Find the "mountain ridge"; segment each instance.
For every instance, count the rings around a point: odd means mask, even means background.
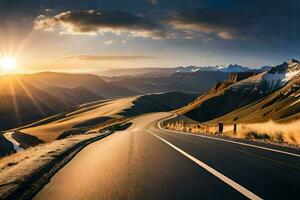
[[[228,73],[241,72],[262,72],[267,71],[272,67],[268,66],[265,66],[257,68],[253,68],[247,67],[237,64],[228,64],[230,65],[201,66],[192,66],[194,65],[186,66],[182,66],[170,68],[154,68],[156,67],[148,68],[136,68],[114,69],[101,72],[95,72],[92,74],[96,74],[102,76],[114,77],[123,76],[145,76],[149,77],[158,76],[158,77],[165,76],[171,76],[172,74],[179,73],[192,73],[202,71],[216,71]]]

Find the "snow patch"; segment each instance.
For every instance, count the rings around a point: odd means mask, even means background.
[[[283,73],[278,73],[274,74],[270,73],[267,73],[262,77],[264,82],[265,80],[268,84],[270,90],[274,90],[278,87],[280,87],[284,85],[295,77],[295,76],[300,75],[300,70],[295,70],[297,71],[291,71]]]

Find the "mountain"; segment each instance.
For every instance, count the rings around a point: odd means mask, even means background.
[[[192,73],[202,71],[216,72],[216,71],[220,72],[231,73],[252,72],[262,72],[267,71],[272,67],[268,66],[265,66],[257,69],[253,69],[236,64],[230,64],[227,66],[192,66],[168,68],[142,68],[120,69],[116,69],[100,72],[96,72],[94,73],[104,77],[123,77],[121,76],[130,77],[134,77],[138,76],[145,77],[165,77],[170,76],[176,73]]]
[[[189,66],[185,67],[180,67],[176,68],[176,73],[191,73],[196,72],[200,70],[201,71],[217,71],[212,67],[202,67],[192,66]]]
[[[106,98],[99,96],[83,87],[78,87],[71,89],[67,88],[55,87],[48,87],[44,89],[46,90],[45,91],[53,96],[57,97],[58,98],[62,101],[70,105],[74,105],[75,106],[81,104],[98,100],[102,100]]]
[[[20,130],[23,133],[36,137],[45,142],[49,142],[61,137],[63,133],[75,128],[84,128],[96,126],[100,126],[108,121],[113,122],[124,118],[128,118],[151,112],[157,112],[170,111],[181,107],[196,98],[200,94],[190,93],[184,93],[170,92],[172,93],[149,94],[103,101],[97,103],[89,104],[84,107],[80,107],[74,111],[67,113],[59,118],[52,121],[41,124]]]
[[[137,68],[119,69],[114,69],[101,72],[95,72],[92,74],[96,74],[102,76],[111,77],[130,76],[128,77],[137,76],[156,77],[165,76],[169,76],[176,72],[177,68],[156,68],[152,67],[154,68]]]
[[[186,92],[198,92],[202,93],[206,92],[215,84],[228,78],[230,74],[229,73],[209,71],[200,71],[193,73],[174,73],[173,75],[165,77],[121,77],[115,78],[117,77],[107,79],[111,84],[119,86],[124,86],[125,84],[128,89],[136,91],[143,94],[148,93],[167,92],[171,91]]]
[[[300,65],[297,60],[292,59],[288,63],[284,63],[272,69],[270,73],[278,75],[275,77],[279,79],[276,81],[285,86],[263,99],[250,104],[227,114],[226,115],[216,119],[212,122],[237,123],[251,123],[268,121],[270,118],[274,121],[290,121],[295,120],[300,118]],[[274,76],[271,80],[274,81]]]
[[[84,74],[71,74],[65,73],[45,72],[29,75],[22,76],[26,79],[31,79],[29,80],[35,82],[39,85],[46,84],[49,86],[52,86],[72,89],[80,87],[83,87],[93,93],[99,96],[106,98],[115,98],[128,96],[137,95],[138,93],[123,87],[110,84],[100,78],[96,75]]]
[[[265,122],[271,119],[274,121],[286,122],[287,121],[292,121],[300,119],[300,76],[291,81],[286,86],[270,95],[262,100],[257,101],[227,114],[219,118],[213,120],[210,122],[217,123],[258,123]]]
[[[204,93],[208,91],[214,85],[221,81],[227,80],[231,73],[253,73],[257,74],[268,70],[271,68],[266,67],[259,69],[252,69],[235,64],[231,64],[226,67],[222,66],[210,66],[204,67],[192,66],[172,68],[146,68],[145,70],[141,69],[130,69],[126,70],[124,69],[119,73],[113,75],[123,75],[127,72],[126,76],[102,77],[101,78],[110,83],[121,87],[125,85],[129,89],[143,94],[145,93],[168,92],[168,91],[191,92],[197,92]],[[139,74],[135,76],[129,76],[130,73]]]
[[[51,85],[44,81],[40,81],[40,79],[36,78],[35,75],[19,75],[18,77],[24,81],[25,82],[29,83],[35,87],[41,90],[45,91],[49,94],[53,96],[70,105],[74,105],[74,106],[85,103],[93,101],[105,99],[105,98],[98,95],[88,90],[84,87],[81,86],[73,88],[67,88]]]
[[[228,81],[219,84],[208,93],[202,95],[195,101],[179,110],[178,112],[198,121],[207,121],[215,119],[242,107],[267,97],[296,79],[299,75],[300,71],[300,65],[298,61],[294,60],[290,60],[287,64],[287,61],[280,65],[277,65],[267,72],[262,73],[245,79],[237,82]]]
[[[176,73],[191,73],[203,71],[209,71],[229,73],[234,73],[253,72],[258,72],[256,73],[267,71],[270,69],[268,66],[265,66],[258,69],[253,69],[236,64],[229,64],[227,67],[223,66],[217,66],[219,65],[213,66],[206,66],[202,67],[196,66],[178,67],[176,71]]]
[[[244,67],[240,65],[235,64],[231,64],[226,68],[224,68],[220,69],[220,71],[228,73],[234,73],[245,72],[249,72],[254,70],[246,67]]]
[[[81,104],[104,99],[109,98],[121,97],[125,96],[136,95],[137,93],[125,88],[113,85],[106,82],[94,75],[57,73],[46,72],[42,73],[25,75],[7,75],[0,76],[0,130],[3,130],[27,124],[39,119],[47,117],[51,115],[60,113],[72,110]]]
[[[29,83],[24,81],[17,76],[10,75],[8,76],[0,76],[0,119],[1,123],[0,126],[0,130],[22,125],[25,123],[59,112],[69,110],[71,106],[46,92],[35,87]]]

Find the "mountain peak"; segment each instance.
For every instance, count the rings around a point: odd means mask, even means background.
[[[250,70],[249,68],[236,64],[231,64],[229,65],[227,66],[229,67],[223,68],[219,71],[226,72],[246,72]]]
[[[290,64],[299,63],[299,61],[295,59],[290,59],[288,62],[289,66]]]

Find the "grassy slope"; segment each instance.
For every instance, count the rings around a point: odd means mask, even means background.
[[[96,118],[100,116],[114,116],[122,110],[132,106],[132,101],[138,97],[131,97],[122,99],[114,100],[102,103],[96,107],[91,110],[86,110],[82,112],[78,112],[74,114],[67,115],[66,118],[61,119],[50,123],[35,127],[33,127],[21,130],[23,132],[37,137],[45,142],[53,141],[62,133],[66,130],[70,129],[75,126],[85,121],[90,120]]]
[[[295,85],[297,85],[300,83],[300,78],[291,82],[283,88],[275,92],[269,96],[263,99],[236,110],[219,118],[209,121],[215,123],[221,122],[226,123],[248,123],[265,122],[271,119],[271,120],[275,121],[282,122],[292,121],[300,118],[300,102],[299,98],[300,92],[300,87]]]
[[[171,76],[153,77],[126,77],[110,78],[110,83],[120,86],[125,86],[130,89],[139,92],[143,94],[148,93],[175,91],[187,92],[190,91],[203,93],[208,91],[211,87],[220,81],[224,81],[229,77],[229,73],[202,71],[191,73],[176,73]]]
[[[105,98],[109,98],[126,97],[139,94],[137,92],[118,86],[113,85],[106,82],[99,77],[95,75],[87,74],[71,74],[65,73],[45,72],[29,75],[24,75],[23,78],[27,80],[30,80],[38,85],[42,83],[47,85],[59,87],[72,89],[74,88],[83,87],[88,90],[95,94]]]
[[[44,91],[37,88],[28,83],[21,80],[15,76],[1,76],[0,79],[0,130],[3,130],[22,125],[25,123],[29,123],[40,118],[55,114],[55,113],[69,110],[70,106]]]
[[[65,114],[65,117],[49,123],[38,126],[22,129],[21,132],[32,135],[45,142],[49,142],[54,140],[57,138],[65,131],[78,127],[82,128],[86,126],[95,126],[105,122],[107,120],[118,120],[124,118],[128,118],[136,116],[142,114],[152,112],[170,111],[181,107],[194,99],[199,95],[194,93],[187,94],[174,92],[169,93],[153,94],[124,98],[106,101],[99,101],[99,103],[94,103],[86,104],[82,106],[77,110],[70,113]]]

